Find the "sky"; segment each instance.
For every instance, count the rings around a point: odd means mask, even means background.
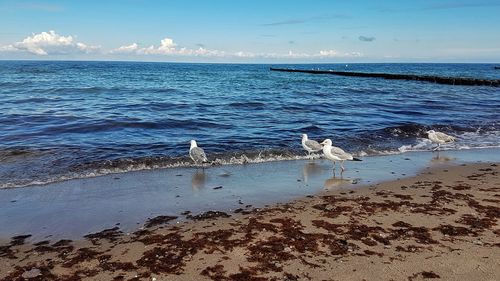
[[[0,59],[161,61],[184,62],[287,63],[382,62],[500,62],[500,1],[465,0],[449,1],[425,0],[418,1],[324,0],[157,0],[120,0],[50,1],[0,0]]]

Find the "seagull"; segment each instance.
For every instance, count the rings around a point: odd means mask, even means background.
[[[344,161],[348,160],[349,161],[360,161],[359,159],[355,158],[353,158],[352,154],[346,152],[340,148],[332,146],[332,142],[330,139],[326,139],[320,144],[323,145],[323,152],[326,158],[332,161],[333,161],[334,165],[333,170],[335,170],[335,162],[340,160],[342,173],[345,169],[343,165]]]
[[[189,155],[192,160],[197,164],[201,163],[202,164],[208,162],[208,160],[205,153],[203,149],[197,146],[197,144],[195,140],[191,140],[190,142],[190,146]]]
[[[313,140],[309,140],[307,134],[302,134],[302,146],[308,153],[310,157],[311,155],[311,153],[317,152],[322,150],[323,149],[322,145],[318,143],[319,142]]]
[[[439,148],[441,144],[442,144],[454,142],[456,138],[454,137],[441,132],[437,132],[433,130],[430,130],[426,132],[428,135],[428,139],[432,141],[433,143],[437,143],[438,145],[437,147],[432,150],[435,150],[439,149]]]

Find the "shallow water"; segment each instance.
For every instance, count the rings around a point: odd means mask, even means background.
[[[123,231],[131,231],[141,226],[146,219],[161,215],[173,215],[183,219],[182,212],[189,211],[195,214],[210,210],[233,212],[236,208],[256,207],[288,201],[325,190],[357,188],[361,186],[415,175],[426,167],[482,161],[500,162],[500,149],[475,149],[473,150],[447,151],[438,153],[424,152],[410,152],[405,154],[365,157],[362,162],[352,162],[346,163],[347,170],[341,178],[338,172],[333,176],[331,163],[325,160],[303,160],[270,162],[255,164],[223,166],[206,169],[180,168],[141,171],[61,182],[47,185],[1,190],[0,203],[0,237],[9,237],[20,234],[33,234],[33,240],[41,240],[45,238],[78,238],[85,234],[113,227],[117,222]]]
[[[314,139],[332,138],[335,144],[361,156],[397,153],[415,150],[430,150],[431,144],[423,139],[425,130],[433,128],[457,135],[460,141],[450,149],[500,146],[500,89],[491,87],[450,86],[420,82],[271,72],[268,65],[186,64],[118,62],[66,62],[0,61],[0,188],[24,186],[126,171],[191,165],[187,155],[190,139],[196,139],[216,164],[235,164],[304,158],[300,143],[300,134],[307,133]],[[330,69],[500,79],[500,71],[486,64],[334,64],[330,65],[285,65],[285,67]]]

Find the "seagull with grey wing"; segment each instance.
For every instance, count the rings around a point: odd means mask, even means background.
[[[194,164],[201,164],[206,163],[209,161],[208,160],[205,153],[203,149],[197,146],[197,142],[195,140],[191,140],[190,142],[190,146],[189,155],[191,159],[196,163]]]
[[[332,141],[330,139],[326,139],[320,144],[323,145],[323,152],[325,156],[328,160],[332,161],[334,165],[333,168],[334,172],[335,170],[335,165],[336,161],[340,161],[341,171],[342,174],[345,169],[343,165],[344,161],[361,161],[360,159],[356,158],[353,157],[352,154],[346,152],[342,149],[338,147],[336,147],[332,145]]]
[[[457,139],[454,137],[441,132],[437,132],[433,130],[430,130],[426,132],[428,135],[428,139],[437,144],[438,146],[432,150],[437,150],[439,149],[441,144],[450,143],[454,142]]]
[[[308,139],[308,138],[307,134],[302,134],[302,146],[308,153],[309,157],[311,157],[311,153],[314,153],[322,150],[323,148],[321,144],[320,144],[316,141]]]

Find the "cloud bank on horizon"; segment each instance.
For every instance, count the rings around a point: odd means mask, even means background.
[[[79,42],[75,42],[72,36],[61,36],[52,30],[47,32],[43,32],[29,36],[22,40],[22,41],[0,47],[0,52],[25,52],[40,56],[55,55],[60,55],[76,53],[90,53],[99,51],[100,47],[98,46],[92,46]]]
[[[21,41],[6,45],[0,47],[0,52],[9,53],[25,53],[42,57],[54,55],[57,56],[75,54],[96,54],[148,56],[160,56],[175,57],[179,56],[202,57],[237,58],[258,58],[281,59],[333,58],[363,57],[360,52],[340,52],[332,49],[328,50],[321,50],[316,53],[296,53],[292,51],[285,53],[255,53],[246,51],[230,52],[208,49],[201,46],[195,49],[181,47],[170,38],[163,38],[158,46],[151,45],[147,47],[141,47],[138,43],[134,43],[109,50],[103,50],[101,46],[95,46],[75,41],[72,35],[64,36],[57,33],[53,30],[30,35]]]

